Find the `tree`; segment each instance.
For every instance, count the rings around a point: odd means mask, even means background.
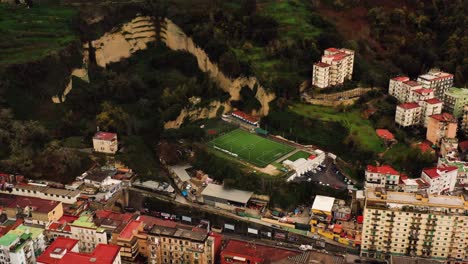
[[[102,110],[96,117],[96,122],[99,127],[103,130],[112,131],[120,133],[131,134],[130,119],[128,113],[124,111],[122,107],[114,105],[109,102],[104,102],[102,105]]]
[[[256,13],[257,5],[257,1],[255,0],[244,0],[242,4],[242,10],[243,14],[247,16],[251,16],[255,14]]]

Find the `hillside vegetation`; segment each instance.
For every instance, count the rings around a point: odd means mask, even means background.
[[[4,4],[0,4],[0,33],[2,37],[0,39],[0,67],[11,64],[17,64],[37,60],[60,50],[78,38],[71,25],[71,20],[75,19],[78,12],[74,9],[66,7],[43,5],[39,5],[29,9],[19,6]]]

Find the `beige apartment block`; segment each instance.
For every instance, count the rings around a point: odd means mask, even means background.
[[[365,206],[361,252],[361,256],[388,259],[393,255],[404,255],[416,257],[423,257],[448,261],[452,263],[466,263],[468,259],[467,249],[468,245],[468,202],[464,196],[453,196],[433,195],[399,192],[387,192],[382,188],[367,190]]]
[[[341,48],[342,49],[333,48],[329,48],[325,50],[320,62],[314,64],[313,68],[312,85],[323,89],[327,87],[332,86],[343,84],[345,80],[351,80],[353,72],[354,58],[354,51],[352,50]]]
[[[430,116],[428,122],[426,137],[426,139],[436,146],[440,146],[442,138],[456,138],[457,126],[457,119],[452,115],[448,113],[441,113],[443,114],[438,114]]]
[[[413,102],[411,103],[404,103],[397,106],[396,111],[395,118],[395,122],[399,125],[403,127],[406,127],[420,124],[421,120],[422,107],[418,104]]]

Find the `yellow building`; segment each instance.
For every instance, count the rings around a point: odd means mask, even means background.
[[[388,258],[392,255],[401,255],[425,257],[436,259],[457,261],[465,263],[468,259],[468,235],[466,231],[468,227],[468,202],[464,196],[449,196],[396,192],[387,192],[381,188],[367,190],[362,237],[361,256],[366,257]]]

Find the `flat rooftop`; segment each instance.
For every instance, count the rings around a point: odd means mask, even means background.
[[[204,232],[199,232],[177,228],[168,227],[164,226],[154,225],[149,232],[151,234],[166,236],[168,236],[176,238],[189,240],[197,242],[204,242],[208,236],[208,234]]]
[[[239,203],[245,204],[249,201],[253,194],[253,192],[246,191],[234,189],[227,189],[220,185],[212,184],[208,184],[206,188],[201,192],[202,196],[206,196],[218,198],[222,199]]]
[[[377,196],[376,192],[372,189],[367,191],[367,197],[369,200],[386,202],[386,203],[398,205],[399,204],[403,205],[412,204],[419,205],[423,205],[431,207],[440,207],[463,208],[468,208],[468,205],[465,206],[465,199],[461,196],[434,195],[428,195],[427,202],[421,200],[417,197],[422,195],[414,193],[398,192],[386,192],[386,199]]]
[[[64,189],[60,189],[46,186],[40,186],[25,184],[21,185],[17,185],[13,188],[19,189],[17,190],[22,190],[34,192],[39,192],[52,195],[67,196],[74,197],[79,196],[81,192],[78,190],[74,190],[72,191]]]
[[[187,164],[185,165],[180,165],[170,166],[170,167],[174,172],[181,180],[182,182],[189,181],[191,178],[187,171],[186,170],[191,168],[192,166]]]
[[[324,196],[320,195],[316,195],[315,199],[312,206],[312,210],[317,210],[327,212],[331,212],[335,201],[335,198],[333,197]]]
[[[32,197],[28,197],[16,195],[0,194],[0,206],[11,208],[24,208],[27,206],[33,209],[33,212],[46,213],[50,212],[60,204],[60,202]]]

